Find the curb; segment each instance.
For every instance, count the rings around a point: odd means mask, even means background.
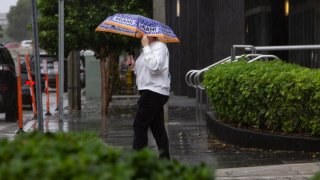
[[[213,112],[207,112],[206,116],[207,116],[206,120],[211,134],[215,135],[219,139],[227,143],[240,146],[240,147],[253,148],[258,148],[272,150],[290,150],[297,151],[316,152],[320,152],[320,138],[310,137],[293,136],[274,134],[248,130],[234,127],[223,123],[216,119]]]
[[[281,165],[260,166],[250,167],[231,168],[223,169],[217,169],[216,174],[216,179],[221,180],[233,180],[242,179],[251,180],[256,179],[254,180],[261,179],[269,180],[290,179],[308,179],[314,176],[319,170],[320,166],[319,161],[314,163],[289,164]]]

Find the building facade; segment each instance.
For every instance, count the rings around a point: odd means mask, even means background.
[[[320,0],[213,0],[166,0],[166,22],[175,32],[182,43],[176,44],[169,44],[171,58],[170,63],[170,71],[172,75],[172,90],[175,94],[180,95],[194,96],[194,89],[187,86],[184,79],[187,72],[192,69],[201,69],[230,55],[231,46],[235,44],[248,44],[256,46],[295,45],[301,45],[320,44]],[[307,67],[318,68],[320,65],[320,55],[319,50],[311,50],[307,51],[290,51],[264,52],[262,53],[274,54],[287,61],[296,63]]]
[[[289,23],[289,44],[299,45],[304,44],[320,44],[320,0],[291,0],[289,20],[288,25]],[[289,61],[294,62],[303,66],[314,68],[320,68],[320,50],[312,50],[308,51],[300,51],[290,52],[289,57]]]
[[[6,14],[7,15],[6,13],[0,13],[0,27],[1,25],[2,29],[6,29],[8,25],[8,22]]]
[[[177,44],[169,44],[171,58],[170,61],[170,71],[172,75],[172,90],[175,94],[180,95],[194,96],[194,89],[188,87],[185,82],[185,74],[190,70],[203,68],[230,55],[230,48],[232,44],[244,44],[244,0],[213,0],[166,0],[166,23],[174,29],[181,42]]]

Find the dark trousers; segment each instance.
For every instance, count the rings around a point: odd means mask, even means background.
[[[140,95],[138,102],[138,108],[136,116],[134,120],[133,128],[134,132],[133,149],[140,150],[147,146],[148,142],[148,131],[149,126],[157,144],[159,152],[159,158],[166,158],[170,159],[169,150],[169,145],[168,138],[165,127],[164,122],[164,113],[163,106],[167,101],[169,97],[164,95],[159,94],[148,90],[143,90],[139,91]]]

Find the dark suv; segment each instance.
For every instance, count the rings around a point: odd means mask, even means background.
[[[13,60],[8,50],[1,43],[0,45],[0,113],[5,113],[5,120],[8,121],[16,121],[17,119],[17,108],[18,110],[17,103],[17,80],[15,70],[15,65]]]

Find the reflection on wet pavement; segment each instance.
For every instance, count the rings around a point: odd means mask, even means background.
[[[205,120],[197,121],[195,115],[195,110],[191,108],[171,108],[170,113],[172,120],[179,121],[186,127],[182,128],[184,133],[191,135],[191,140],[197,140],[192,142],[198,146],[198,154],[203,156],[204,162],[207,162],[208,159],[215,159],[219,168],[243,167],[248,166],[253,166],[268,165],[289,163],[312,162],[319,161],[319,153],[293,152],[295,151],[273,151],[250,148],[243,148],[223,143],[210,134],[207,129]],[[199,137],[195,138],[192,133],[196,133],[199,132]],[[190,129],[186,129],[187,126]]]
[[[266,150],[242,148],[226,144],[211,136],[207,129],[205,120],[196,120],[194,107],[169,107],[169,122],[166,122],[170,144],[170,149],[172,158],[190,164],[198,164],[204,162],[212,167],[225,168],[251,166],[268,165],[289,163],[306,162],[319,161],[319,153],[292,152],[284,151],[270,151]],[[111,145],[117,148],[122,148],[131,152],[131,147],[133,135],[132,125],[135,112],[135,108],[122,108],[118,108],[112,109],[108,117],[102,117],[98,110],[95,110],[72,114],[65,114],[64,129],[71,131],[92,130],[97,132],[107,144]],[[157,151],[155,143],[150,132],[149,144],[149,148]]]

